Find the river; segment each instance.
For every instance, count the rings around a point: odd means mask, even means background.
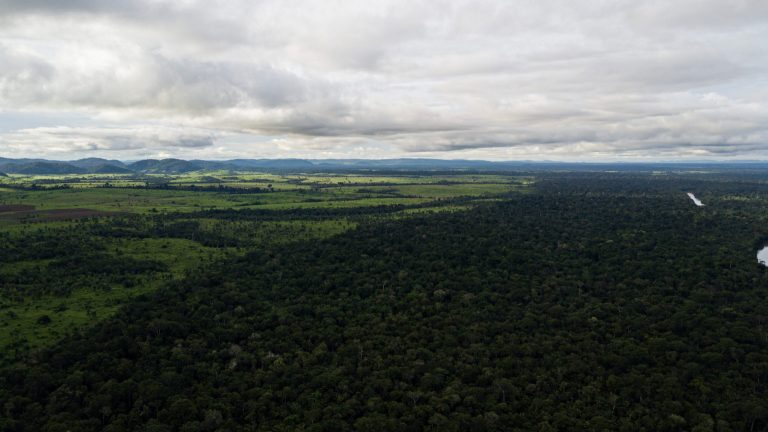
[[[694,195],[695,194],[689,192],[687,194],[695,204],[695,205],[701,207],[705,205]]]
[[[768,266],[768,246],[765,246],[757,252],[757,259],[759,263]]]

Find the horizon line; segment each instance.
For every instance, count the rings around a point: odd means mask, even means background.
[[[622,160],[576,160],[532,159],[510,159],[502,160],[480,159],[459,159],[424,157],[358,158],[312,158],[290,157],[234,157],[223,159],[203,159],[199,158],[189,159],[178,157],[150,157],[125,159],[100,157],[96,156],[72,159],[56,159],[44,157],[10,157],[0,155],[0,159],[5,159],[9,161],[20,161],[29,160],[43,162],[75,162],[92,159],[108,161],[117,161],[123,163],[132,163],[150,160],[178,160],[188,162],[196,161],[211,162],[226,162],[240,160],[265,161],[283,161],[288,160],[314,162],[334,162],[359,161],[363,162],[406,161],[466,162],[478,162],[496,164],[525,163],[538,164],[542,163],[559,164],[625,164],[629,165],[636,164],[744,164],[749,163],[768,164],[768,159],[736,159],[732,160],[724,159],[644,160],[640,159]]]

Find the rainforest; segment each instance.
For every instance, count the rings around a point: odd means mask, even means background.
[[[639,166],[521,167],[462,169],[333,169],[280,168],[246,171],[200,168],[190,172],[7,174],[0,181],[0,431],[561,431],[755,431],[768,429],[768,270],[754,256],[768,241],[768,171],[764,168]]]

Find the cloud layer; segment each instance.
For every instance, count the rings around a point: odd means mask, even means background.
[[[768,157],[768,2],[757,0],[605,1],[523,0],[328,2],[300,1],[103,1],[0,0],[0,115],[39,117],[40,126],[0,129],[0,156],[97,155],[125,158],[162,155],[206,157],[378,157],[401,156],[470,157],[501,159],[643,159]],[[50,117],[63,118],[88,118],[88,123],[50,125]]]

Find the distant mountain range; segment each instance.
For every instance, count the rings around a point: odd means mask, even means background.
[[[566,169],[573,170],[605,170],[612,169],[628,171],[632,170],[713,168],[768,169],[768,163],[761,161],[719,162],[618,163],[567,163],[559,162],[515,161],[496,162],[479,160],[453,160],[414,158],[386,159],[329,159],[317,160],[295,159],[236,159],[220,161],[169,159],[149,159],[131,162],[98,158],[89,158],[70,161],[57,161],[41,159],[13,159],[0,157],[0,177],[5,173],[34,175],[87,174],[182,174],[196,171],[215,170],[250,171],[299,171],[362,170],[478,170],[485,171]]]
[[[69,161],[56,161],[41,159],[18,159],[0,158],[0,173],[36,175],[82,174],[178,174],[206,170],[237,170],[235,171],[313,168],[314,164],[308,161],[297,159],[240,159],[228,161],[217,161],[169,159],[149,159],[132,162],[127,162],[97,158],[91,158]]]
[[[207,170],[257,171],[262,170],[295,170],[354,169],[385,169],[389,170],[408,169],[498,169],[509,168],[509,163],[467,160],[407,159],[364,160],[358,159],[309,160],[299,159],[237,159],[222,161],[168,159],[149,159],[132,162],[127,162],[97,158],[90,158],[63,162],[40,159],[16,159],[0,158],[0,172],[33,175],[80,174],[96,173],[101,174],[179,174]]]

